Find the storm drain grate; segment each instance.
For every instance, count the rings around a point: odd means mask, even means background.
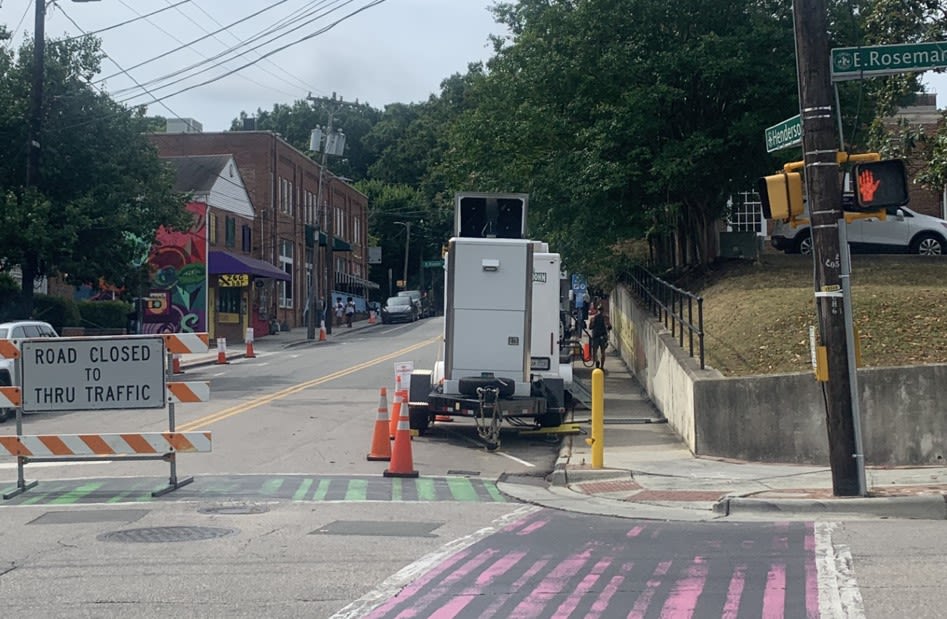
[[[47,512],[29,522],[28,524],[80,524],[102,522],[134,522],[148,514],[150,510],[136,509],[117,509],[115,510],[76,510]]]
[[[448,470],[446,475],[452,475],[470,477],[480,476],[480,471],[456,470]]]
[[[443,522],[396,522],[374,521],[334,521],[310,533],[311,534],[371,536],[394,537],[437,537],[432,532],[443,525]]]
[[[100,541],[109,542],[136,543],[162,543],[196,541],[220,538],[238,533],[238,529],[195,526],[169,526],[167,527],[152,527],[115,531],[101,534],[96,538]]]
[[[232,504],[228,505],[223,505],[211,506],[198,509],[198,512],[204,514],[227,515],[251,515],[267,513],[269,509],[266,505],[258,504]]]

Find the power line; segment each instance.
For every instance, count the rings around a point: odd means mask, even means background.
[[[138,17],[116,24],[78,36],[70,37],[63,40],[65,41],[69,41],[84,37],[85,36],[93,36],[142,20],[167,10],[192,1],[193,0],[181,0],[176,4],[159,9],[147,14],[143,15],[137,13]]]
[[[198,71],[193,70],[209,63],[222,58],[229,54],[239,51],[241,47],[275,33],[293,23],[294,19],[311,16],[321,8],[317,6],[297,18],[294,14],[289,15],[268,28],[244,41],[239,45],[233,46],[202,61],[148,81],[146,85],[155,85],[163,81],[170,80],[174,81],[155,87],[156,91],[171,87],[186,80],[210,71],[226,63],[229,59],[225,59]],[[260,44],[236,54],[237,59],[271,43],[278,38],[308,25],[337,10],[342,7],[336,7],[322,13],[284,33],[276,35]],[[113,95],[121,95],[135,90],[129,87],[115,91]],[[342,0],[320,0],[314,4],[322,5],[330,3],[336,4]],[[356,0],[344,0],[343,7]],[[131,100],[141,95],[132,95],[125,100]],[[184,72],[193,72],[189,75],[181,76]],[[267,56],[261,56],[257,61],[261,60]],[[298,9],[295,13],[300,13],[302,9]]]
[[[373,0],[373,1],[338,20],[316,31],[287,44],[277,48],[265,54],[260,58],[241,65],[237,69],[230,71],[196,84],[182,88],[170,94],[154,99],[155,102],[170,98],[196,88],[210,84],[225,78],[243,69],[254,65],[262,60],[279,52],[283,51],[300,43],[325,33],[344,21],[368,9],[383,3],[386,0]],[[158,90],[163,89],[173,85],[173,83],[155,89]],[[138,97],[134,96],[120,102],[126,102]]]

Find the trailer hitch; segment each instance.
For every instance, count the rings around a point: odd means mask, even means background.
[[[478,434],[486,443],[486,447],[490,451],[498,449],[500,444],[500,425],[502,416],[498,404],[500,393],[499,387],[478,387],[477,392],[479,403],[474,419]]]

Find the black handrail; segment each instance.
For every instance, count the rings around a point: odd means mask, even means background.
[[[705,369],[703,314],[703,299],[699,296],[675,286],[659,278],[640,266],[635,266],[632,271],[632,291],[645,305],[651,314],[664,324],[665,328],[670,328],[672,336],[676,338],[680,346],[684,348],[684,330],[688,331],[689,355],[694,358],[694,337],[697,336],[700,368]],[[694,324],[693,308],[695,301],[697,306],[697,325]]]

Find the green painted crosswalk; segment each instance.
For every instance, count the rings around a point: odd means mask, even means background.
[[[510,500],[501,493],[493,481],[476,478],[458,476],[406,478],[386,478],[382,476],[324,476],[284,475],[277,477],[261,475],[196,476],[194,482],[158,498],[152,497],[151,492],[166,485],[168,478],[110,478],[74,480],[42,481],[35,487],[8,500],[0,501],[0,505],[56,505],[132,502],[215,500],[282,500],[308,502],[355,502],[378,501],[401,502],[506,502]],[[13,491],[14,486],[6,485],[3,492]]]

